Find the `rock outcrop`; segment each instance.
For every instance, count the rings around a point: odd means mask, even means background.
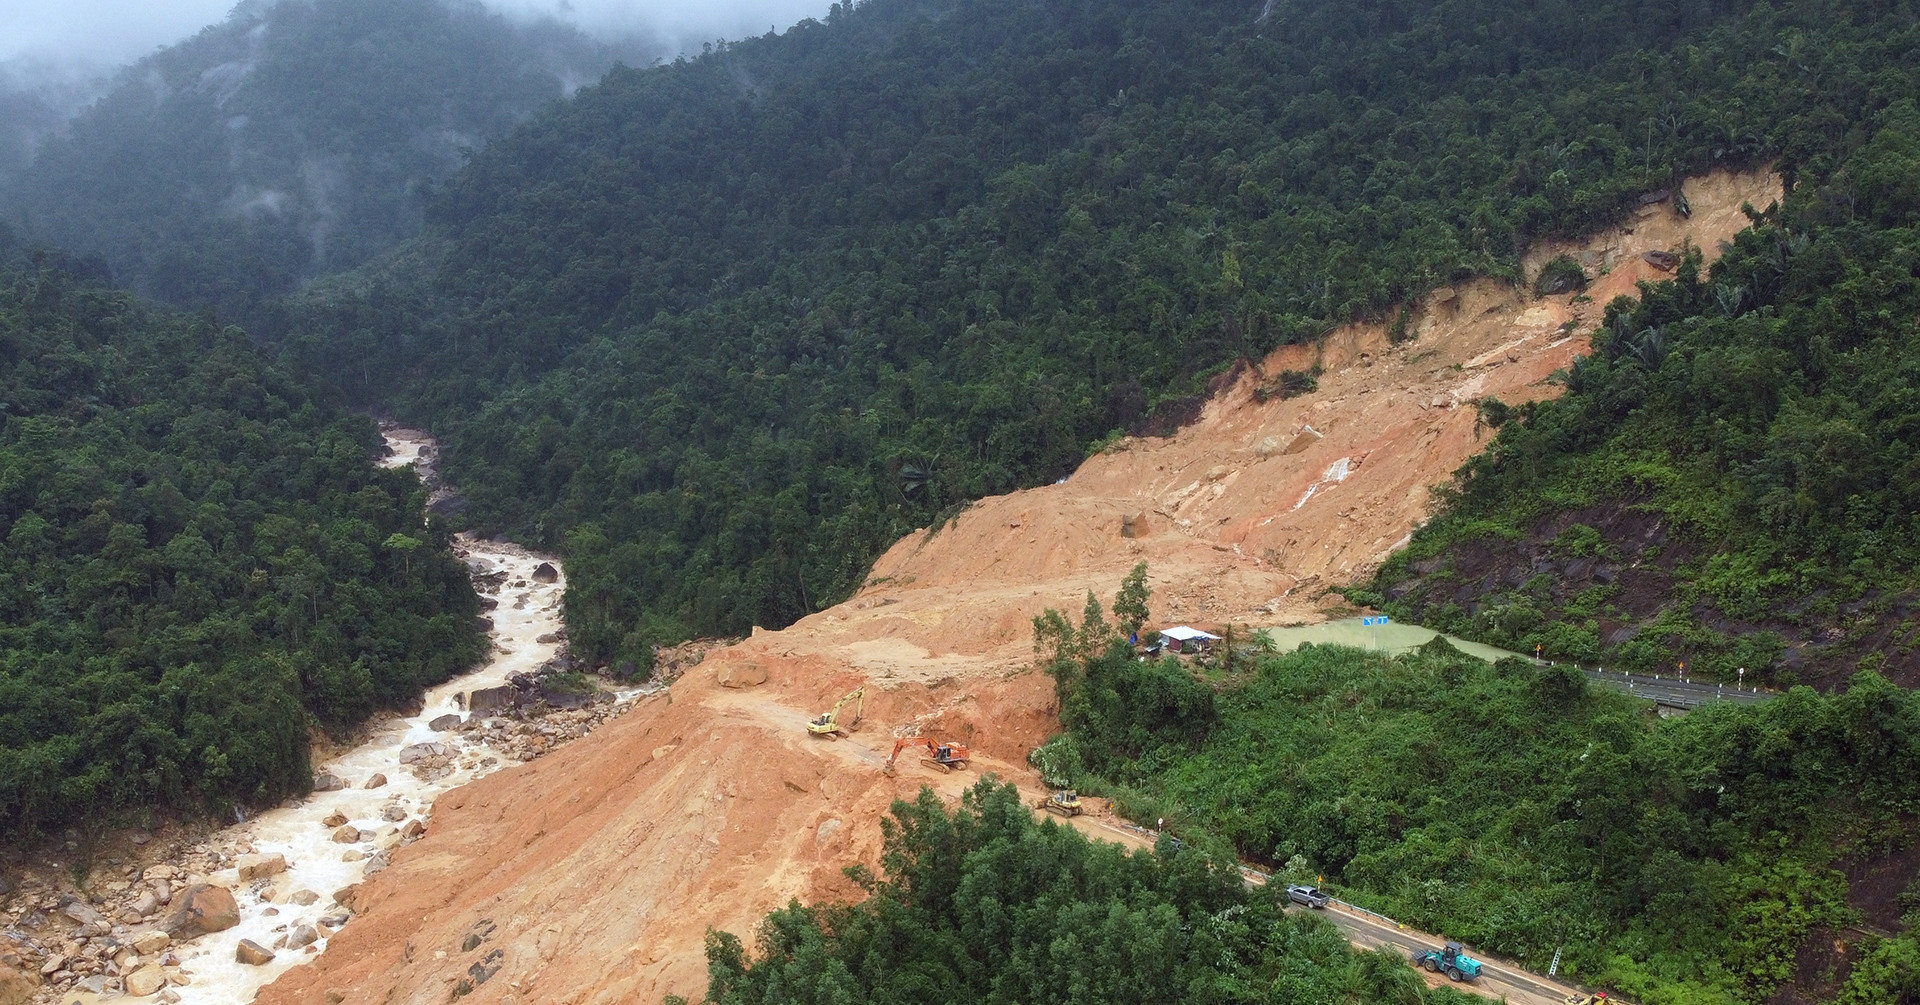
[[[173,939],[190,939],[204,934],[226,930],[239,923],[238,905],[231,892],[223,887],[211,884],[196,884],[186,888],[184,892],[174,898],[173,909],[159,927]]]
[[[284,873],[287,869],[287,861],[283,855],[277,853],[269,855],[243,855],[236,862],[236,869],[239,881],[243,883]]]

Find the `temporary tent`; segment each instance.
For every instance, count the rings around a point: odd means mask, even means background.
[[[1183,625],[1162,630],[1160,634],[1171,651],[1189,653],[1203,650],[1211,641],[1219,641],[1221,637]]]

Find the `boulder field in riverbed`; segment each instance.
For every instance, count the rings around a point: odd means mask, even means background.
[[[336,891],[280,889],[274,880],[288,869],[284,855],[253,853],[246,843],[213,840],[185,848],[140,837],[126,860],[102,861],[82,890],[57,871],[29,871],[0,890],[0,1005],[70,1000],[73,993],[160,995],[157,1000],[178,1000],[165,989],[193,987],[195,972],[183,956],[199,936],[232,928],[239,918],[233,890],[212,880],[216,875],[264,900],[297,908],[332,903],[315,925],[291,924],[275,946],[243,941],[237,961],[251,965],[268,964],[277,952],[298,951],[334,934],[352,915],[350,908],[333,902]],[[465,719],[449,728],[447,741],[416,744],[401,752],[402,765],[425,779],[451,770],[461,752],[472,758],[489,749],[513,761],[532,761],[585,734],[627,709],[628,703],[603,702],[577,709],[518,708],[502,717]],[[394,826],[389,833],[364,832],[330,816],[319,823],[333,827],[333,839],[377,874],[391,850],[424,836],[425,823],[394,804],[384,818]],[[352,787],[348,778],[317,777],[316,791]],[[360,784],[367,788],[383,787],[386,776],[375,774]]]
[[[229,828],[163,826],[159,833],[109,833],[85,848],[78,829],[36,852],[33,861],[10,861],[0,879],[0,1005],[66,1002],[119,995],[221,1005],[250,999],[257,986],[292,963],[313,958],[352,916],[353,883],[386,868],[389,854],[427,833],[422,811],[436,793],[497,766],[535,760],[631,707],[607,693],[577,694],[547,686],[548,676],[573,670],[558,617],[558,568],[514,546],[464,540],[457,550],[473,569],[476,586],[502,623],[494,637],[497,660],[473,674],[435,689],[422,704],[440,714],[384,717],[368,725],[362,743],[317,749],[314,795]],[[410,431],[388,429],[389,440],[402,446],[392,464],[432,458],[431,440]],[[476,714],[458,702],[462,689],[504,691],[485,713]]]
[[[1682,220],[1666,202],[1646,205],[1627,224],[1582,243],[1536,249],[1530,269],[1565,251],[1599,275],[1583,298],[1539,297],[1485,280],[1432,294],[1412,313],[1417,339],[1393,346],[1381,325],[1344,326],[1317,347],[1290,347],[1223,381],[1196,421],[1169,438],[1129,439],[1088,461],[1065,483],[983,500],[946,527],[907,536],[878,560],[865,589],[839,606],[711,653],[666,693],[646,697],[583,742],[444,794],[434,805],[432,832],[355,891],[356,919],[312,966],[293,969],[260,993],[260,1003],[462,1001],[594,1005],[703,994],[705,931],[716,927],[748,937],[761,917],[790,900],[851,900],[861,893],[840,871],[849,864],[877,865],[881,815],[925,784],[951,799],[987,771],[1018,783],[1034,801],[1042,790],[1024,757],[1057,728],[1051,680],[1031,669],[1031,618],[1049,606],[1077,615],[1090,588],[1106,600],[1135,562],[1148,561],[1155,623],[1267,625],[1318,621],[1345,603],[1325,590],[1370,571],[1427,515],[1428,492],[1485,443],[1471,402],[1492,395],[1510,403],[1556,395],[1548,376],[1582,352],[1607,300],[1663,275],[1664,256],[1689,241],[1709,256],[1747,223],[1741,203],[1763,208],[1781,196],[1778,177],[1722,174],[1687,182],[1693,215]],[[969,770],[946,775],[909,754],[895,776],[881,772],[896,735],[965,739],[976,753]],[[838,742],[810,737],[803,724],[856,686],[868,687],[863,728]],[[1321,368],[1316,391],[1291,397],[1270,394],[1281,371]],[[1069,822],[1103,838],[1140,843],[1110,817],[1092,813]]]

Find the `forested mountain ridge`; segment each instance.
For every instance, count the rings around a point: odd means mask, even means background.
[[[44,142],[15,176],[0,179],[0,216],[32,236],[78,253],[103,255],[122,283],[143,294],[190,306],[217,306],[229,317],[253,319],[305,279],[356,265],[418,232],[422,204],[436,184],[458,171],[470,154],[613,64],[614,51],[556,23],[518,25],[465,0],[249,0],[224,20],[123,70],[110,90]]]
[[[1875,71],[1886,105],[1855,124],[1848,156],[1796,188],[1778,211],[1764,215],[1704,274],[1692,263],[1633,303],[1612,304],[1590,355],[1566,374],[1567,395],[1557,401],[1485,415],[1500,431],[1487,450],[1460,471],[1446,507],[1357,597],[1423,623],[1548,656],[1653,671],[1679,669],[1731,681],[1839,687],[1860,667],[1878,669],[1905,686],[1920,683],[1914,573],[1920,566],[1920,488],[1913,389],[1920,378],[1920,191],[1920,109],[1911,97],[1920,80],[1910,60]],[[1920,31],[1911,24],[1859,53],[1915,53]]]
[[[1422,290],[1473,274],[1519,276],[1518,251],[1542,234],[1586,232],[1684,171],[1781,157],[1790,174],[1830,171],[1851,123],[1890,100],[1882,89],[1814,86],[1807,54],[1904,24],[1910,11],[1830,1],[1790,5],[1274,4],[1174,0],[1145,4],[876,0],[777,36],[747,40],[666,67],[618,73],[487,151],[435,201],[426,237],[386,270],[314,287],[294,309],[287,358],[443,433],[475,524],[565,546],[572,566],[568,621],[584,654],[643,662],[650,641],[786,623],[849,592],[885,543],[969,499],[1062,476],[1110,433],[1172,416],[1214,368],[1357,316],[1383,316]]]
[[[78,821],[94,832],[153,805],[191,812],[268,804],[310,787],[309,726],[350,727],[378,706],[395,706],[484,655],[487,645],[474,626],[478,602],[439,525],[424,521],[425,492],[411,472],[376,468],[377,434],[366,418],[344,414],[262,359],[244,332],[159,308],[76,277],[55,261],[13,262],[0,232],[0,604],[0,831],[11,844]]]

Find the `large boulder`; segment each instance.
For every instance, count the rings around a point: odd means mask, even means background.
[[[166,987],[169,978],[159,964],[148,964],[134,970],[124,978],[124,987],[127,995],[133,997],[144,997],[152,995]]]
[[[242,964],[254,966],[263,965],[273,960],[275,955],[272,951],[251,940],[243,940],[236,946],[235,957],[236,961]]]
[[[765,683],[768,678],[768,672],[762,664],[755,662],[731,663],[718,669],[717,682],[722,686],[732,688],[740,688],[753,686]]]
[[[331,840],[336,843],[350,844],[359,842],[362,838],[362,833],[351,824],[342,826],[335,830],[331,836]]]
[[[210,884],[193,884],[173,899],[172,909],[161,923],[161,929],[175,939],[189,939],[208,933],[222,931],[239,924],[238,908],[234,896],[226,888]]]
[[[551,563],[543,561],[537,565],[531,575],[533,581],[544,583],[552,583],[557,581],[559,577],[558,571]]]
[[[363,786],[364,789],[374,789],[382,787],[388,784],[388,778],[382,773],[374,773]]]
[[[39,987],[38,979],[29,974],[10,966],[0,965],[0,1005],[24,1005],[32,1001]]]
[[[69,896],[63,900],[60,906],[61,913],[78,923],[83,925],[105,921],[103,916],[84,901],[76,897]]]
[[[155,930],[138,933],[132,936],[132,947],[143,956],[155,955],[170,945],[172,939],[164,932]]]
[[[317,941],[319,937],[318,933],[314,927],[305,924],[301,924],[293,927],[287,934],[287,949],[300,949]]]
[[[313,781],[313,791],[318,792],[324,792],[344,790],[350,787],[350,783],[345,779],[331,772],[320,772],[315,775]]]
[[[454,713],[450,713],[435,718],[428,723],[429,729],[436,732],[448,731],[456,729],[461,725],[462,717]]]
[[[428,760],[432,758],[448,756],[450,749],[444,744],[433,741],[429,741],[407,746],[400,751],[398,758],[401,764],[412,764]]]
[[[134,913],[142,917],[150,916],[157,911],[163,902],[155,891],[151,889],[141,890],[141,892],[130,905],[129,909]]]
[[[510,686],[501,686],[475,690],[468,695],[467,706],[469,712],[477,716],[482,716],[517,707],[521,698],[520,689]]]
[[[284,873],[287,869],[287,862],[282,854],[277,853],[269,855],[243,855],[235,862],[239,881],[243,883]]]
[[[540,700],[553,709],[570,710],[588,707],[594,703],[594,697],[551,688],[541,687],[539,694]]]

